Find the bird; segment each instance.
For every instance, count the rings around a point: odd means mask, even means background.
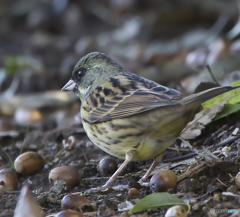
[[[180,91],[164,86],[133,73],[119,64],[104,53],[96,52],[91,52],[79,60],[73,69],[71,78],[62,89],[62,91],[73,91],[80,98],[81,102],[80,112],[84,129],[87,135],[92,142],[101,149],[111,155],[124,160],[122,164],[103,186],[88,190],[91,192],[106,191],[114,188],[114,181],[124,168],[132,161],[143,161],[154,158],[154,160],[151,166],[143,177],[139,181],[140,184],[144,185],[153,170],[162,160],[162,155],[163,151],[173,144],[187,124],[191,121],[203,102],[211,98],[234,88],[229,86],[217,87],[195,94],[184,97]]]

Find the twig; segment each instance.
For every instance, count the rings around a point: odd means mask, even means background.
[[[190,153],[182,156],[180,156],[173,158],[164,160],[163,163],[165,163],[177,161],[186,159],[194,156],[198,154],[195,153]]]
[[[220,134],[222,130],[225,130],[227,125],[224,125],[224,126],[220,128],[209,137],[207,138],[206,139],[203,143],[203,146],[206,146],[210,144],[216,136]]]
[[[227,185],[223,183],[220,179],[216,178],[223,186],[228,187]]]
[[[83,181],[98,180],[104,179],[108,179],[111,177],[91,177],[89,178],[83,178]],[[125,176],[118,176],[117,179],[121,179],[126,178]]]
[[[204,162],[203,162],[198,165],[195,167],[189,170],[189,171],[182,174],[178,176],[178,182],[182,180],[187,177],[191,177],[193,175],[198,173],[208,167],[208,161]]]
[[[179,148],[169,147],[166,149],[171,150],[178,152],[178,150],[181,152],[188,152],[190,151],[184,148]]]
[[[191,198],[197,200],[202,198],[208,195],[210,193],[208,192],[196,198]]]
[[[240,136],[233,136],[235,137],[230,137],[221,143],[219,143],[219,144],[212,146],[216,148],[219,147],[223,146],[238,139],[239,137],[240,139]]]
[[[215,78],[209,65],[206,65],[207,69],[211,76],[213,80],[217,86],[221,86]]]

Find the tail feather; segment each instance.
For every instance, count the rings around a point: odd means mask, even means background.
[[[188,116],[187,123],[191,121],[194,116],[199,108],[200,108],[202,103],[216,96],[221,94],[235,89],[240,87],[240,86],[230,87],[232,86],[225,86],[221,87],[217,87],[209,89],[205,91],[199,92],[199,93],[188,96],[182,99],[182,101],[185,105],[185,109],[186,113]]]
[[[186,105],[191,103],[194,102],[199,102],[199,104],[200,104],[216,96],[221,94],[235,89],[240,87],[240,86],[230,87],[232,86],[220,86],[222,87],[217,87],[213,88],[200,92],[196,94],[193,94],[189,96],[185,97],[182,99],[184,104]]]

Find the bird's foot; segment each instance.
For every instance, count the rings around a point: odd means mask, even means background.
[[[113,186],[112,189],[118,191],[120,191],[129,190],[129,186],[123,185],[116,185],[118,186]]]
[[[85,190],[85,194],[97,193],[102,192],[106,192],[112,190],[121,191],[128,190],[129,188],[128,186],[124,185],[111,186],[103,185],[103,186],[95,188],[92,188],[86,191]]]
[[[142,186],[150,186],[150,182],[147,182],[147,179],[143,177],[137,182]]]
[[[86,191],[85,190],[85,194],[90,194],[92,193],[105,192],[109,191],[113,188],[112,187],[102,186],[101,187],[93,188],[90,189]]]

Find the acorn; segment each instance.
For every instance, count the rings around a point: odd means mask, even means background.
[[[62,211],[58,213],[57,213],[56,217],[84,217],[81,213],[73,210],[64,210]]]
[[[26,152],[20,155],[15,159],[14,166],[16,171],[21,174],[28,175],[33,175],[40,171],[44,166],[44,162],[42,156],[36,152],[30,151],[28,152]]]
[[[49,180],[52,185],[54,185],[54,182],[58,180],[62,180],[62,181],[66,182],[66,186],[74,187],[80,184],[81,178],[79,173],[77,169],[73,167],[69,166],[60,166],[52,169],[49,174]]]
[[[188,215],[186,210],[183,206],[179,205],[175,205],[175,206],[170,207],[165,214],[165,217],[187,217],[187,215]]]
[[[8,168],[0,170],[0,192],[8,191],[12,191],[17,189],[18,181],[18,179],[16,171],[13,169],[9,169]]]
[[[235,179],[235,182],[238,188],[240,189],[240,172],[238,172]]]
[[[138,190],[135,188],[130,188],[128,192],[129,195],[132,196],[138,196],[139,194]]]
[[[108,157],[103,158],[100,162],[99,161],[98,168],[99,172],[104,176],[108,175],[112,175],[117,169],[118,168],[118,164],[117,164],[116,160]]]
[[[71,194],[64,196],[61,201],[61,208],[65,210],[68,209],[79,211],[81,211],[81,206],[86,205],[90,205],[90,200],[89,200],[86,198],[82,196],[74,194]]]
[[[154,192],[164,192],[168,190],[166,189],[174,188],[177,182],[177,175],[171,170],[163,170],[153,175],[150,181],[150,187],[153,193]]]

